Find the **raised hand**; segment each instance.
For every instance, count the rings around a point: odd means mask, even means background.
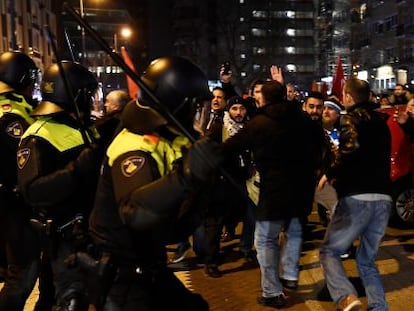
[[[272,80],[274,80],[282,84],[284,84],[284,80],[283,76],[282,69],[281,67],[277,67],[276,65],[272,65],[270,68],[270,72],[271,74]]]

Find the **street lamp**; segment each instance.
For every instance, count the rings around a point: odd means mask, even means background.
[[[84,27],[81,27],[81,31],[82,49],[82,64],[84,65],[86,64],[85,59],[86,61],[86,44],[85,35],[85,31]],[[83,19],[84,17],[84,9],[83,0],[79,0],[80,10],[80,14]]]
[[[132,31],[130,27],[125,27],[121,28],[121,29],[119,33],[123,39],[127,39],[131,37],[132,33]],[[114,34],[114,52],[117,53],[118,51],[118,35],[116,31]]]

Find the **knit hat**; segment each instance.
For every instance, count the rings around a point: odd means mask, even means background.
[[[339,114],[340,114],[343,109],[340,104],[335,102],[332,100],[326,100],[328,101],[324,101],[324,107],[329,107],[333,109]]]
[[[244,106],[247,110],[248,106],[247,100],[239,96],[232,96],[228,101],[226,107],[227,112],[231,107],[232,106],[236,104],[240,104]]]

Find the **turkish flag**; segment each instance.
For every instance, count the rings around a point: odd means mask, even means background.
[[[127,75],[126,80],[127,78],[127,82],[128,90],[129,94],[132,99],[136,99],[137,98],[139,89],[137,84]],[[123,45],[121,48],[121,54],[123,58],[123,59],[130,69],[136,72],[135,68],[129,55],[125,47]]]
[[[344,73],[340,56],[338,56],[337,66],[335,75],[333,79],[331,94],[335,94],[339,99],[342,104],[342,91],[344,84],[345,80]]]

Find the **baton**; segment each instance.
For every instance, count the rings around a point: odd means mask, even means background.
[[[111,58],[125,73],[127,75],[138,85],[141,90],[147,94],[155,105],[157,110],[165,117],[171,120],[180,130],[183,134],[193,142],[195,142],[195,138],[191,134],[160,101],[147,86],[142,80],[138,74],[127,65],[120,55],[116,53],[110,48],[108,44],[72,7],[66,2],[63,5],[63,9],[73,17],[91,36],[98,44]]]
[[[140,90],[147,94],[155,105],[154,109],[158,110],[161,114],[172,122],[193,144],[196,140],[184,126],[175,117],[161,102],[153,93],[142,80],[138,74],[127,65],[120,55],[116,53],[110,48],[108,44],[77,12],[66,2],[63,5],[63,10],[70,14],[79,24],[82,27],[87,31],[96,42],[127,75],[139,86]],[[246,196],[245,192],[241,188],[236,182],[230,174],[221,167],[219,167],[220,173],[237,189],[244,195]],[[208,155],[205,155],[204,160],[209,162]],[[251,200],[249,196],[246,197]]]
[[[80,131],[85,146],[90,146],[90,141],[88,138],[84,124],[80,115],[80,112],[73,93],[68,80],[64,71],[62,63],[58,56],[57,49],[54,39],[55,38],[49,26],[45,25],[44,27],[48,41],[52,48],[53,53],[54,53],[59,70],[64,86],[66,92],[73,106],[76,120],[79,123]]]

